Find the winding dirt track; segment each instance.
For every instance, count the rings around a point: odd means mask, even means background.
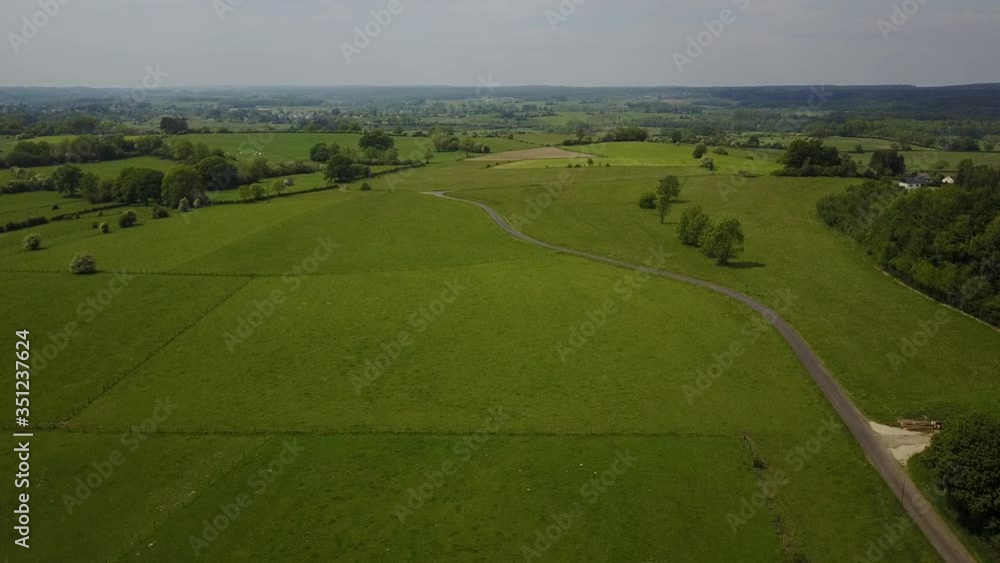
[[[870,462],[898,497],[911,517],[944,560],[950,563],[972,563],[976,562],[958,538],[927,501],[889,451],[878,439],[870,427],[867,420],[829,373],[819,358],[800,335],[772,309],[744,294],[721,285],[691,277],[613,259],[551,244],[530,237],[516,230],[494,209],[482,203],[449,196],[439,191],[426,194],[481,207],[507,233],[526,242],[551,250],[623,268],[630,269],[699,286],[721,293],[742,303],[761,314],[770,322],[789,345],[860,445]]]

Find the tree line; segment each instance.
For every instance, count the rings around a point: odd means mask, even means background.
[[[0,168],[19,167],[31,167],[55,165],[66,163],[81,163],[107,161],[123,159],[154,154],[164,146],[164,140],[158,136],[146,136],[130,139],[122,135],[81,135],[74,138],[52,143],[42,140],[37,141],[25,140],[18,141],[7,155],[0,155]]]
[[[817,205],[818,214],[827,224],[840,230],[862,245],[879,266],[906,283],[945,303],[951,305],[994,325],[1000,326],[1000,169],[974,165],[970,160],[960,163],[955,184],[933,189],[906,191],[891,182],[871,180],[849,187],[844,193],[831,195],[820,200]]]

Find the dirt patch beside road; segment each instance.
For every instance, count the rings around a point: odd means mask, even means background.
[[[904,465],[909,458],[927,448],[930,444],[933,434],[912,431],[883,425],[873,422],[868,422],[872,429],[889,450],[895,459]]]

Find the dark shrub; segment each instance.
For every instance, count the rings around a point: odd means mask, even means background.
[[[656,194],[651,192],[642,195],[639,201],[639,207],[643,209],[656,209]]]
[[[121,228],[128,228],[137,224],[138,220],[136,212],[132,210],[125,210],[119,218],[118,223]]]

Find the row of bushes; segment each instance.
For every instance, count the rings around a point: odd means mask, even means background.
[[[109,161],[153,154],[162,149],[163,141],[159,136],[146,136],[130,139],[122,135],[82,135],[77,137],[56,143],[51,143],[43,140],[37,141],[24,140],[17,142],[8,154],[0,158],[0,168],[17,167],[32,167],[54,165],[66,163],[79,163]]]
[[[0,229],[0,233],[7,232],[11,232],[28,228],[49,223],[49,219],[42,217],[29,217],[22,221],[7,221]]]

